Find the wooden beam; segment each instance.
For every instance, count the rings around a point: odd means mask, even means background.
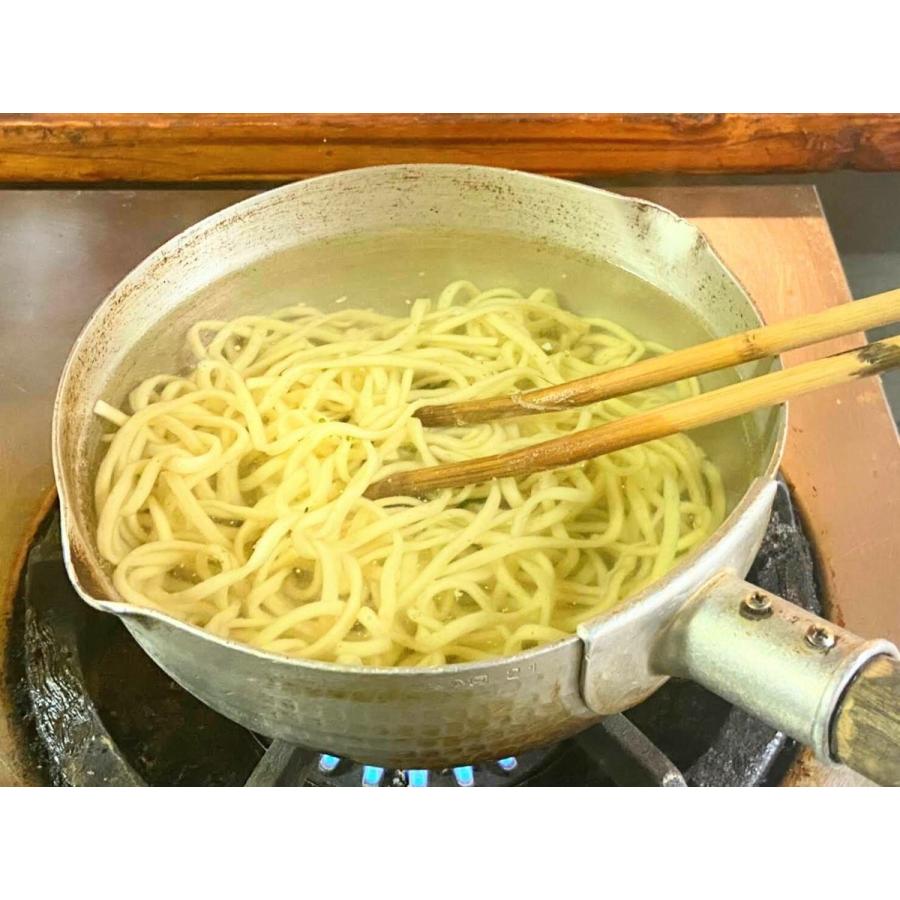
[[[5,114],[0,116],[0,184],[135,183],[263,183],[282,182],[353,167],[406,162],[433,162],[495,165],[560,176],[605,177],[643,173],[758,173],[823,171],[846,169],[873,171],[900,170],[900,115],[846,114],[664,114],[504,115],[352,114],[203,114]]]

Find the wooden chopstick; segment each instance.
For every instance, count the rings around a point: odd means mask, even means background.
[[[564,383],[511,396],[488,398],[450,404],[426,406],[417,411],[416,416],[427,426],[440,426],[474,424],[501,418],[536,414],[569,409],[775,355],[784,351],[887,324],[900,320],[900,288],[819,312],[740,333],[641,361],[630,366]]]
[[[593,428],[537,444],[521,450],[461,462],[421,468],[392,475],[371,485],[364,495],[370,499],[397,496],[421,496],[435,489],[457,487],[501,477],[526,475],[550,469],[568,466],[593,457],[744,414],[825,387],[880,373],[900,365],[900,336],[745,381]]]

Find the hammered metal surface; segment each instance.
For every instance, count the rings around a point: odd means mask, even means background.
[[[481,667],[447,667],[434,671],[402,670],[363,673],[249,654],[242,646],[208,642],[203,645],[203,665],[197,665],[198,636],[164,622],[128,616],[126,625],[145,650],[172,678],[221,713],[255,731],[361,762],[395,768],[414,767],[432,768],[511,755],[533,747],[554,743],[596,720],[581,700],[578,681],[580,649],[575,640],[558,647]]]

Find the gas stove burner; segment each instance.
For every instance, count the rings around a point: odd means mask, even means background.
[[[493,761],[468,763],[440,769],[387,769],[259,737],[211,710],[168,678],[135,643],[118,620],[89,608],[70,587],[62,560],[58,511],[52,512],[28,555],[21,586],[13,608],[7,682],[15,686],[16,702],[36,782],[67,785],[264,786],[465,786],[757,785],[779,783],[797,747],[786,736],[694,684],[673,679],[643,703],[623,715],[611,716],[569,741]],[[747,580],[819,614],[812,554],[795,517],[787,488],[780,484],[769,529]]]
[[[316,753],[279,741],[273,741],[247,781],[248,786],[258,787],[262,786],[367,787],[490,787],[517,786],[531,782],[553,767],[567,751],[567,743],[534,750],[492,761],[431,769],[421,768],[394,769],[356,762],[327,753]]]
[[[356,763],[328,753],[313,753],[281,741],[273,741],[247,781],[247,786],[412,787],[461,787],[550,786],[564,784],[576,772],[576,783],[598,786],[620,785],[637,786],[686,786],[687,782],[683,774],[661,749],[623,715],[613,715],[569,741],[489,762],[434,769],[392,769]]]

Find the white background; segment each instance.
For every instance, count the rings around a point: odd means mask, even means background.
[[[160,0],[128,3],[15,0],[4,5],[0,25],[0,107],[8,111],[96,112],[100,111],[507,112],[662,112],[891,111],[898,106],[897,36],[890,3],[866,0],[837,4],[811,3],[804,0],[757,0],[753,3],[572,0],[361,2],[318,0],[311,2]]]

